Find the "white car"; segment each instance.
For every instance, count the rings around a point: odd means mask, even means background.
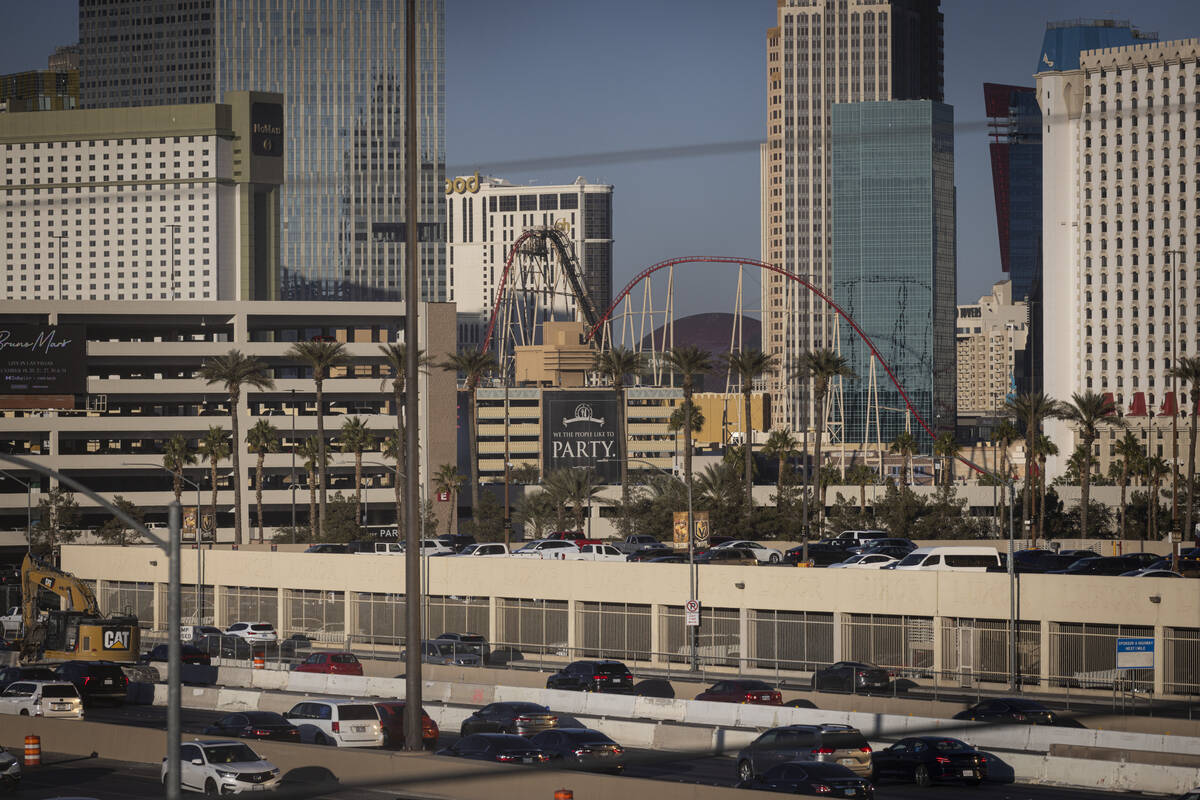
[[[543,539],[530,542],[511,554],[513,558],[542,559],[563,559],[574,558],[580,553],[580,548],[573,542]]]
[[[15,638],[21,635],[23,624],[23,617],[21,609],[18,605],[9,609],[6,615],[0,617],[0,638]]]
[[[879,570],[890,564],[898,562],[897,558],[883,554],[860,554],[848,558],[842,562],[830,565],[830,568],[863,569],[870,569]]]
[[[4,714],[35,717],[83,719],[84,714],[82,700],[75,686],[69,682],[57,681],[18,681],[9,685],[0,695],[0,713]]]
[[[457,557],[498,558],[510,555],[507,545],[500,543],[478,543],[468,545],[460,552],[453,555]]]
[[[236,622],[225,630],[225,635],[237,636],[252,644],[258,644],[273,643],[278,641],[278,636],[273,624],[265,622]]]
[[[626,562],[626,555],[612,545],[596,544],[588,544],[577,547],[579,553],[572,553],[568,551],[564,554],[564,560],[599,561]]]
[[[243,742],[229,740],[207,741],[195,741],[181,744],[180,784],[182,789],[211,795],[236,794],[276,789],[281,779],[280,769],[264,759]],[[161,781],[166,782],[168,763],[164,757],[161,769]]]
[[[419,545],[419,552],[422,556],[447,555],[454,555],[454,549],[448,545],[436,539],[422,539]],[[400,543],[399,548],[400,553],[405,552],[406,548],[404,543]]]
[[[319,699],[297,703],[292,709],[282,716],[300,729],[301,742],[346,747],[377,747],[383,745],[385,735],[374,703],[350,700]]]
[[[711,549],[722,549],[735,547],[751,551],[759,562],[776,564],[781,563],[783,557],[781,551],[771,548],[769,548],[757,542],[745,540],[734,540],[717,545]]]
[[[0,747],[0,787],[6,787],[11,790],[17,787],[21,779],[21,771],[20,760],[13,754]]]

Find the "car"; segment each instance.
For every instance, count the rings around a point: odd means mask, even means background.
[[[479,543],[475,544],[470,544],[454,554],[457,557],[504,558],[510,555],[508,546],[502,543]]]
[[[706,550],[693,556],[696,564],[734,565],[759,565],[759,559],[752,550],[746,548],[722,546]]]
[[[1183,578],[1184,576],[1177,572],[1167,569],[1150,567],[1146,568],[1133,570],[1119,574],[1123,577],[1139,577],[1162,578]]]
[[[477,651],[466,649],[452,641],[425,640],[421,642],[422,654],[421,659],[423,663],[439,665],[470,666],[483,666],[483,660]],[[406,651],[401,651],[401,660],[407,657]]]
[[[864,693],[874,691],[885,691],[891,688],[891,673],[879,667],[862,662],[842,661],[814,671],[812,678],[812,689],[816,691],[837,691],[857,693]]]
[[[582,691],[628,693],[632,692],[634,680],[631,672],[622,662],[614,660],[580,660],[569,664],[547,678],[546,688]]]
[[[877,553],[865,553],[852,556],[844,561],[829,565],[829,569],[871,569],[878,570],[890,564],[896,563],[900,560],[894,556]]]
[[[56,674],[52,668],[41,666],[13,666],[0,669],[0,692],[12,683],[19,680],[48,680],[52,681],[57,679]]]
[[[893,548],[907,552],[917,549],[917,545],[910,539],[899,537],[885,537],[887,538],[873,539],[869,540],[869,546],[861,546],[861,552],[880,552],[882,548]]]
[[[14,789],[19,785],[21,778],[21,770],[20,761],[15,755],[0,747],[0,788]]]
[[[393,701],[378,701],[374,703],[383,729],[383,747],[403,747],[405,742],[404,717],[406,704],[402,699]],[[425,750],[435,750],[440,734],[439,728],[435,722],[422,708],[422,743]]]
[[[230,740],[196,741],[182,743],[180,750],[180,783],[182,789],[212,795],[262,791],[276,788],[280,781],[280,770],[242,742]],[[164,757],[161,768],[161,780],[165,785],[169,761]]]
[[[1196,787],[1181,796],[1180,800],[1200,800],[1200,787]]]
[[[210,625],[196,625],[191,627],[191,636],[193,644],[197,640],[206,636],[214,635],[219,636],[225,634],[220,628]]]
[[[463,534],[444,534],[437,537],[437,540],[448,547],[455,553],[460,553],[467,547],[476,544],[475,536]]]
[[[647,563],[665,563],[684,564],[688,563],[688,559],[686,555],[676,554],[671,554],[667,555],[657,555],[643,560]]]
[[[302,663],[295,665],[292,671],[325,674],[363,676],[363,666],[354,654],[347,652],[320,652],[309,655]]]
[[[872,773],[872,749],[860,730],[847,725],[835,724],[791,725],[773,728],[765,732],[738,753],[736,760],[738,780],[747,781],[764,774],[776,764],[792,761],[816,761],[842,765],[860,777],[869,778]]]
[[[915,782],[918,786],[927,787],[938,781],[962,782],[975,787],[985,780],[987,772],[987,757],[972,746],[955,738],[926,736],[907,738],[875,753],[873,758],[876,777],[898,777]]]
[[[384,736],[379,714],[373,703],[353,700],[329,699],[299,701],[284,716],[286,720],[299,728],[301,742],[344,747],[377,747],[383,744]]]
[[[477,733],[460,738],[449,747],[439,751],[437,755],[513,764],[543,764],[551,760],[549,755],[533,746],[525,737],[512,734],[490,733]]]
[[[759,562],[775,564],[781,563],[782,555],[779,550],[767,547],[760,543],[748,540],[735,540],[713,546],[709,549],[738,548],[750,550]]]
[[[564,559],[568,553],[577,555],[581,550],[574,542],[568,541],[542,539],[527,543],[522,547],[511,554],[512,558],[535,559]]]
[[[569,552],[564,555],[564,560],[624,562],[628,559],[626,555],[613,546],[606,544],[578,544],[579,553],[573,553]]]
[[[85,704],[101,700],[122,704],[126,697],[129,682],[120,665],[112,662],[98,661],[77,661],[62,663],[55,669],[57,680],[72,682]]]
[[[473,653],[478,655],[483,663],[487,663],[490,653],[490,648],[486,638],[482,634],[474,633],[444,632],[435,637],[434,642],[451,642],[452,652],[456,655],[463,653],[469,654]]]
[[[261,622],[236,622],[225,630],[225,634],[239,637],[254,645],[278,642],[278,636],[272,623]]]
[[[842,543],[848,547],[860,547],[877,540],[890,538],[888,531],[878,530],[866,529],[864,530],[846,530],[842,531],[835,537],[833,537],[834,541]]]
[[[246,711],[228,715],[217,720],[203,730],[205,735],[254,739],[300,742],[300,732],[298,728],[278,713],[262,711]]]
[[[456,552],[451,546],[437,539],[429,538],[420,540],[418,547],[418,551],[421,556],[432,556],[444,554],[452,555]],[[401,541],[396,545],[390,546],[388,552],[393,552],[399,554],[403,554],[406,549],[406,542]]]
[[[760,680],[748,679],[730,679],[717,682],[696,696],[695,700],[752,704],[782,705],[781,693],[769,684]]]
[[[558,716],[544,706],[528,702],[495,702],[475,711],[462,722],[459,735],[465,736],[475,733],[495,732],[516,734],[524,736],[532,735],[556,727],[558,723]]]
[[[990,568],[1001,564],[999,553],[995,547],[985,546],[930,546],[917,548],[899,561],[893,568],[897,571],[941,571],[964,572],[985,572]]]
[[[181,644],[181,663],[190,664],[211,665],[211,659],[208,653],[191,644]],[[168,644],[158,644],[140,658],[139,662],[145,664],[156,662],[167,662],[169,659]]]
[[[238,636],[221,634],[217,635],[206,635],[197,640],[195,647],[210,656],[217,656],[222,658],[241,659],[250,659],[253,655],[253,648],[250,643],[243,638]]]
[[[331,554],[344,554],[349,553],[349,549],[346,544],[338,543],[317,543],[309,546],[303,551],[306,553]]]
[[[1063,721],[1058,714],[1038,701],[1022,698],[992,698],[975,704],[954,715],[952,719],[1046,725],[1061,725]]]
[[[851,553],[844,547],[836,544],[826,543],[810,543],[808,547],[808,562],[817,567],[825,567],[843,561]],[[790,548],[785,551],[783,560],[785,564],[800,564],[803,560],[803,545]]]
[[[795,760],[777,764],[767,769],[763,774],[738,782],[738,788],[794,794],[806,796],[862,798],[868,800],[874,797],[874,789],[871,783],[843,765],[814,761]]]
[[[84,713],[82,699],[73,684],[62,681],[22,681],[12,683],[0,693],[0,714],[5,714],[34,717],[83,719]]]
[[[530,740],[530,744],[547,754],[552,761],[569,767],[620,774],[624,769],[623,758],[625,749],[603,733],[589,728],[561,728],[536,733]]]
[[[659,558],[676,554],[673,548],[660,542],[656,542],[652,545],[646,545],[635,551],[631,552],[626,555],[626,561],[633,562],[644,562]]]

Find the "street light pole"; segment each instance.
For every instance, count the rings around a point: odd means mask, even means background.
[[[1176,534],[1179,530],[1178,479],[1178,429],[1179,407],[1177,380],[1175,370],[1177,366],[1177,313],[1178,309],[1177,276],[1179,258],[1185,254],[1182,250],[1167,250],[1170,268],[1171,303],[1168,307],[1170,314],[1170,340],[1172,369],[1170,375],[1170,391],[1174,406],[1171,410],[1172,421],[1171,458],[1172,493],[1171,557],[1173,570],[1178,570],[1178,561],[1179,545],[1176,540]]]
[[[1009,491],[1008,515],[1009,519],[1009,533],[1007,567],[1010,586],[1009,642],[1010,646],[1010,692],[1019,692],[1019,683],[1017,675],[1017,643],[1016,620],[1017,615],[1016,600],[1016,587],[1014,555],[1015,549],[1013,502],[1015,490],[1015,479],[1009,479],[1007,483]]]

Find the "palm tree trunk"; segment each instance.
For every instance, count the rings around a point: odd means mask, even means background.
[[[745,451],[745,478],[747,505],[747,515],[748,519],[753,517],[754,504],[752,492],[753,488],[752,466],[753,462],[751,441],[752,437],[752,425],[750,404],[751,400],[750,384],[743,375],[743,410],[745,425],[745,439],[743,443]]]
[[[263,472],[265,457],[265,450],[260,450],[257,458],[255,487],[256,485],[256,516],[258,527],[258,539],[260,543],[264,541],[262,501],[263,477]]]
[[[1196,540],[1194,523],[1196,454],[1197,437],[1198,429],[1196,411],[1198,406],[1194,401],[1197,386],[1193,385],[1191,394],[1192,400],[1190,433],[1189,440],[1188,479],[1187,508],[1185,514],[1186,535],[1189,539]]]
[[[628,431],[628,420],[623,381],[618,381],[616,385],[616,393],[618,405],[618,454],[620,474],[622,507],[622,514],[628,516],[629,493],[628,480]]]
[[[406,427],[402,411],[404,407],[404,394],[402,388],[398,383],[394,383],[394,408],[397,425],[397,451],[396,455],[397,473],[395,490],[396,506],[396,522],[398,537],[402,539],[405,535],[407,521],[403,514],[403,495],[401,487],[401,481],[406,480],[407,472],[406,458],[407,454],[407,441]]]
[[[684,434],[685,438],[684,463],[685,480],[690,486],[692,478],[692,415],[691,388],[689,384],[684,386]]]
[[[860,514],[865,514],[865,487],[866,485],[865,482],[859,484],[860,492]]]
[[[473,382],[469,393],[468,416],[468,423],[471,469],[471,486],[469,498],[472,510],[476,506],[480,480],[478,457],[478,434],[476,422],[476,387]]]
[[[1037,529],[1037,534],[1038,538],[1045,539],[1046,535],[1044,526],[1045,522],[1046,484],[1045,468],[1043,462],[1039,478],[1039,509],[1037,513],[1038,520]]]
[[[825,392],[815,395],[816,415],[814,454],[814,465],[818,487],[822,487],[821,473],[823,464],[822,455],[822,437],[824,425],[824,414]],[[824,502],[823,491],[819,488],[813,494],[820,497],[820,501],[814,510],[818,526],[822,525],[824,513]],[[811,478],[810,480],[810,492],[811,490]]]
[[[182,489],[182,466],[177,470],[173,471],[173,491],[177,502],[181,503]],[[200,509],[197,509],[197,515],[200,515]]]
[[[452,504],[448,520],[448,525],[447,534],[453,534],[454,522],[457,509],[458,491],[450,491]]]
[[[1022,507],[1023,519],[1022,517],[1023,529],[1026,529],[1026,524],[1030,521],[1033,510],[1032,505],[1032,491],[1034,447],[1036,428],[1032,423],[1027,423],[1027,427],[1025,447],[1025,475]]]
[[[778,470],[776,487],[777,491],[776,495],[777,509],[782,509],[783,502],[782,491],[784,471],[786,459],[785,454],[781,453],[778,459]]]
[[[1088,457],[1082,467],[1080,475],[1080,538],[1086,539],[1088,532],[1088,508],[1090,492],[1090,460],[1091,450],[1089,444],[1088,449]]]
[[[316,479],[317,475],[314,469],[308,470],[308,478],[310,498],[310,533],[311,541],[318,541],[318,524],[319,522],[317,514],[318,507]]]
[[[362,514],[362,492],[361,488],[362,468],[362,449],[356,449],[355,454],[355,503],[356,511],[355,520],[356,524],[361,524]]]
[[[218,528],[217,521],[217,506],[218,498],[217,475],[217,461],[214,457],[210,463],[211,493],[211,508],[214,536],[212,541],[216,541]]]
[[[244,446],[240,436],[240,391],[230,391],[230,416],[232,435],[232,449],[233,481],[235,513],[235,542],[240,545],[243,541],[243,526],[242,489],[240,469],[240,462],[241,452]]]
[[[324,376],[314,372],[314,377],[317,411],[318,459],[317,469],[318,473],[319,507],[319,514],[317,528],[323,539],[325,531],[327,500],[327,484],[326,443],[324,423],[323,384]]]

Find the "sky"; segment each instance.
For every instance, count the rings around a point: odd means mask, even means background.
[[[776,21],[776,0],[508,0],[445,0],[446,153],[448,174],[487,173],[519,183],[568,183],[577,177],[614,186],[614,293],[646,266],[678,256],[713,255],[758,258],[760,254],[758,142],[766,136],[765,34]],[[1031,85],[1046,21],[1099,17],[1123,19],[1164,39],[1200,37],[1200,3],[1195,0],[942,0],[945,23],[945,101],[955,108],[956,144],[958,301],[971,303],[1002,278],[982,94],[983,82]],[[77,0],[0,0],[6,22],[0,34],[0,74],[45,67],[45,58],[57,45],[77,41]],[[694,280],[676,280],[676,314],[733,310],[736,268],[695,265]],[[759,277],[746,273],[746,311],[757,306]],[[654,150],[653,156],[594,158],[599,154]],[[716,153],[690,155],[689,145],[721,144]]]

